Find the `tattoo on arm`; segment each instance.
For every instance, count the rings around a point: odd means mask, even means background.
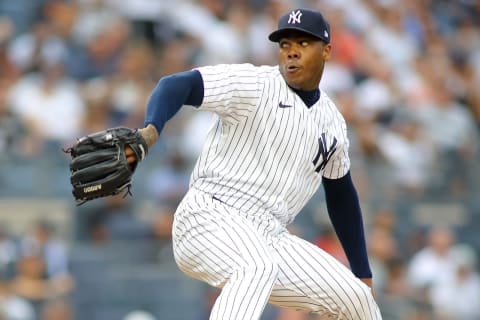
[[[159,138],[159,134],[156,128],[151,124],[150,124],[146,127],[139,130],[141,134],[145,140],[149,148],[150,148],[156,143]]]

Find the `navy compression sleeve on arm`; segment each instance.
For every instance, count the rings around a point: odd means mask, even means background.
[[[198,70],[192,70],[178,73],[163,77],[157,84],[150,96],[147,105],[144,125],[153,124],[160,133],[166,122],[172,118],[180,109],[184,105],[200,106],[203,100],[204,89],[202,76]]]
[[[349,261],[353,273],[359,278],[371,278],[372,274],[369,265],[365,240],[363,221],[358,196],[349,172],[345,176],[339,179],[328,179],[323,177],[323,184],[326,196],[326,203],[330,219]]]

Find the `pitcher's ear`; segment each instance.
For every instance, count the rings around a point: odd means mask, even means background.
[[[327,61],[329,60],[331,56],[331,53],[332,47],[330,43],[329,44],[325,44],[324,47],[322,55],[323,60]]]

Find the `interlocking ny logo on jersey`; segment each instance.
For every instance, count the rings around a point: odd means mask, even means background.
[[[299,10],[295,11],[292,11],[289,16],[288,22],[286,23],[290,24],[301,23],[301,21],[300,19],[302,15],[302,12]]]
[[[320,138],[318,139],[319,145],[319,149],[317,154],[313,160],[312,162],[316,168],[315,170],[317,173],[324,169],[326,165],[336,150],[337,140],[334,136],[333,139],[328,149],[327,144],[327,140],[326,133],[322,133]],[[321,160],[319,163],[320,155],[321,156]]]

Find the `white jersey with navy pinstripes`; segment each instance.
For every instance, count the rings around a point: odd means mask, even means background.
[[[204,147],[193,171],[191,179],[191,186],[209,194],[221,201],[243,212],[269,212],[285,225],[290,223],[319,187],[322,176],[332,179],[340,178],[346,174],[350,167],[348,152],[349,142],[347,136],[345,120],[331,99],[322,91],[318,102],[308,108],[302,100],[286,83],[282,77],[277,66],[255,66],[248,64],[237,65],[220,65],[199,68],[204,82],[204,98],[200,109],[212,111],[218,115],[218,121],[209,133]]]

